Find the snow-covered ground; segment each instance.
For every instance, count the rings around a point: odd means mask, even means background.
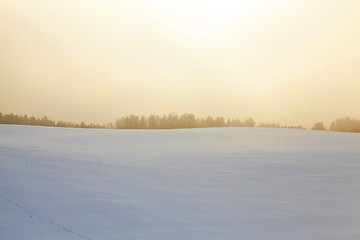
[[[0,239],[9,240],[72,239],[113,240],[132,239],[143,240],[191,240],[195,239],[238,240],[297,240],[314,239],[339,240],[360,239],[360,134],[283,129],[253,128],[228,128],[169,130],[99,130],[0,125]]]

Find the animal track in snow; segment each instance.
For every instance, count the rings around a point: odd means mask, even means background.
[[[5,201],[14,206],[18,207],[18,208],[23,210],[29,214],[31,218],[36,217],[41,220],[46,222],[62,230],[72,234],[80,238],[87,240],[91,240],[93,239],[82,234],[78,233],[75,232],[66,227],[56,223],[51,220],[41,216],[32,211],[17,203],[1,195],[0,194],[0,198],[4,199]]]

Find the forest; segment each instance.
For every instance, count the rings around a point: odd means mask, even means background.
[[[181,115],[178,115],[174,113],[162,116],[156,115],[145,116],[145,115],[140,116],[132,114],[132,115],[122,117],[113,122],[106,124],[87,124],[83,122],[79,123],[75,123],[66,121],[55,121],[50,119],[46,116],[39,118],[32,116],[12,114],[14,113],[4,114],[0,112],[0,124],[30,125],[39,126],[64,127],[77,128],[99,128],[114,129],[171,129],[194,128],[223,127],[258,127],[306,129],[300,125],[294,126],[281,125],[278,123],[259,123],[258,126],[253,118],[249,118],[242,121],[238,118],[226,119],[220,116],[216,117],[209,116],[206,118],[200,118],[191,113],[185,113]],[[329,128],[326,128],[322,122],[316,122],[311,129],[316,130],[360,133],[360,120],[358,119],[347,117],[339,118],[332,122]]]

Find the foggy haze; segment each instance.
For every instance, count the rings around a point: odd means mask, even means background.
[[[360,117],[360,1],[354,1],[267,1],[170,1],[102,1],[98,0],[62,1],[25,1],[0,1],[0,111],[4,113],[28,114],[38,116],[46,115],[52,119],[78,122],[83,121],[105,123],[127,114],[162,114],[191,112],[203,118],[208,115],[243,118],[253,117],[257,122],[276,122],[310,127],[316,120],[328,123],[338,117]]]

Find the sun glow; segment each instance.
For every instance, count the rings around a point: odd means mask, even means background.
[[[120,115],[180,112],[192,112],[198,115],[219,115],[243,118],[252,116],[260,121],[282,121],[286,124],[306,124],[306,119],[312,124],[317,118],[330,120],[352,113],[359,117],[360,96],[355,90],[360,89],[359,72],[360,58],[359,51],[360,33],[356,23],[360,22],[360,1],[297,0],[293,1],[272,0],[234,1],[191,1],[139,0],[129,1],[107,0],[70,0],[54,1],[36,0],[0,1],[0,84],[0,106],[4,112],[27,113],[31,115],[47,115],[53,119],[85,120],[102,122],[114,119]],[[270,111],[267,105],[278,106]],[[319,111],[324,105],[326,110]]]

